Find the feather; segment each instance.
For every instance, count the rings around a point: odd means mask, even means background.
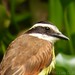
[[[34,37],[27,34],[24,34],[20,36],[16,39],[10,44],[4,57],[3,58],[3,59],[0,65],[1,65],[0,71],[0,75],[38,75],[40,72],[41,71],[48,66],[49,66],[50,63],[51,65],[53,54],[53,47],[52,43],[49,42],[45,40],[37,38],[38,37]]]

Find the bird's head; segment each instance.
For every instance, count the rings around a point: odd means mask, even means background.
[[[52,24],[45,22],[39,22],[35,24],[27,31],[28,34],[42,39],[49,41],[53,43],[58,40],[60,39],[69,40],[69,38],[62,34],[57,27]]]

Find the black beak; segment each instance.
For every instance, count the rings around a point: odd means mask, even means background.
[[[60,39],[68,40],[70,39],[61,33],[57,33],[55,34],[55,33],[51,35]]]

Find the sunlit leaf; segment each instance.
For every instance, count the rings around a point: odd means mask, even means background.
[[[75,56],[67,55],[59,53],[56,57],[56,75],[75,75]]]

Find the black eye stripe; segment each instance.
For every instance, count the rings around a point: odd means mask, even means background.
[[[54,31],[54,30],[48,27],[45,27],[39,26],[34,28],[33,28],[26,32],[27,33],[39,33],[49,35],[55,32]]]
[[[45,27],[45,30],[50,30],[50,28],[49,27]]]

